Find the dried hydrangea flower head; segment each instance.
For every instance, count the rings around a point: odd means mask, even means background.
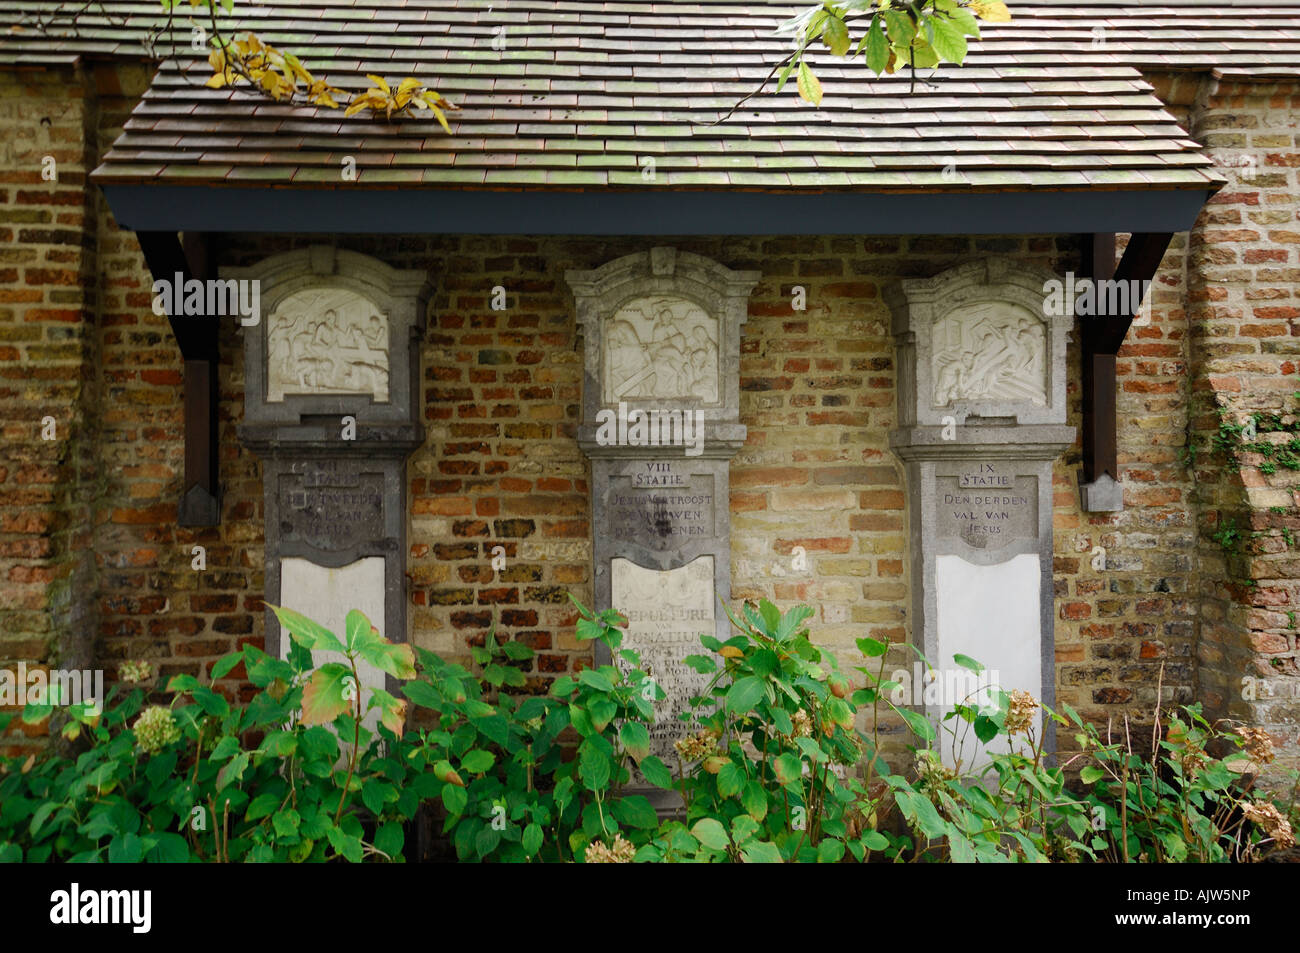
[[[181,733],[169,708],[162,706],[151,706],[144,711],[137,720],[134,727],[138,745],[146,753],[155,754],[181,738]]]
[[[1236,733],[1242,738],[1244,749],[1252,761],[1260,765],[1271,763],[1275,758],[1271,737],[1267,731],[1261,728],[1246,726],[1235,728]]]
[[[687,762],[692,762],[700,759],[713,752],[716,748],[719,733],[711,729],[703,729],[695,734],[674,742],[674,747],[680,757]]]
[[[1296,842],[1293,831],[1287,818],[1270,802],[1244,802],[1240,805],[1247,819],[1271,838],[1279,848],[1293,848]]]
[[[792,738],[811,737],[813,726],[812,717],[803,709],[799,709],[792,717],[793,729],[792,734]]]
[[[589,863],[631,863],[635,853],[635,847],[620,834],[616,834],[612,845],[607,847],[602,841],[594,841],[587,846],[584,853],[584,862]]]
[[[149,681],[156,677],[156,672],[151,664],[145,660],[128,660],[119,665],[119,676],[121,681],[134,684]]]
[[[1033,726],[1034,714],[1039,707],[1037,701],[1027,692],[1020,690],[1013,690],[1010,695],[1005,723],[1005,727],[1008,733],[1012,735],[1026,732]]]

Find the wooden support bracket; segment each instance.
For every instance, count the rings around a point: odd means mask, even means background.
[[[1096,281],[1125,282],[1125,294],[1094,293],[1092,314],[1079,314],[1081,368],[1083,465],[1080,480],[1085,511],[1111,511],[1123,509],[1117,458],[1117,390],[1116,359],[1134,317],[1172,239],[1172,233],[1133,233],[1117,267],[1115,263],[1115,235],[1102,233],[1083,236],[1083,276]],[[1127,305],[1118,313],[1109,312],[1121,300]]]
[[[220,491],[218,475],[218,321],[214,315],[169,314],[169,321],[184,361],[184,417],[185,455],[184,492],[178,506],[178,522],[184,526],[214,526],[220,524]],[[211,278],[207,250],[201,236],[187,236],[184,244],[175,232],[139,232],[137,236],[149,268],[155,279],[171,282]]]

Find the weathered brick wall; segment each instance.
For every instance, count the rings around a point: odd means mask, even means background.
[[[99,620],[95,653],[112,679],[121,660],[146,658],[158,665],[164,680],[176,673],[205,674],[213,662],[248,640],[262,645],[263,529],[260,464],[237,440],[236,429],[243,417],[243,354],[236,324],[222,325],[219,368],[219,429],[222,520],[219,527],[189,528],[177,524],[178,503],[184,491],[183,363],[167,318],[153,313],[152,279],[133,233],[119,229],[100,192],[99,271],[101,277],[99,452],[94,548],[99,568],[96,591]],[[101,153],[116,139],[147,76],[119,73],[101,77],[101,103],[97,133]],[[232,695],[240,689],[241,667],[224,684]]]
[[[742,340],[742,417],[750,436],[732,466],[733,595],[815,605],[814,634],[850,661],[852,640],[864,634],[899,642],[908,634],[905,500],[900,468],[887,447],[896,402],[893,351],[881,289],[902,277],[930,275],[974,255],[1004,254],[1061,272],[1080,267],[1074,238],[688,238],[354,237],[336,241],[401,268],[427,268],[436,285],[420,360],[427,444],[411,458],[409,579],[413,636],[423,646],[458,656],[491,625],[537,649],[533,687],[590,659],[573,637],[574,613],[564,593],[591,602],[588,470],[574,439],[581,385],[581,348],[564,274],[663,242],[762,274]],[[262,493],[259,461],[237,444],[243,386],[241,337],[233,322],[223,327],[220,371],[223,525],[190,531],[175,524],[183,470],[181,361],[165,318],[152,314],[148,275],[133,236],[120,230],[84,175],[124,121],[139,75],[0,74],[0,117],[16,131],[1,145],[0,196],[9,215],[0,229],[0,400],[7,453],[0,465],[1,656],[49,659],[49,646],[88,644],[111,671],[123,657],[152,657],[168,672],[199,672],[242,641],[262,639]],[[1285,534],[1299,531],[1290,471],[1232,473],[1202,455],[1191,469],[1181,459],[1188,435],[1205,437],[1218,423],[1191,395],[1237,410],[1287,409],[1294,382],[1294,121],[1276,90],[1197,95],[1198,84],[1155,78],[1157,87],[1214,153],[1253,148],[1259,155],[1255,182],[1224,189],[1190,236],[1176,236],[1159,274],[1150,322],[1135,326],[1119,359],[1120,455],[1127,509],[1121,514],[1082,514],[1077,502],[1078,447],[1055,470],[1057,695],[1094,720],[1149,714],[1160,682],[1166,701],[1204,697],[1212,709],[1269,724],[1279,745],[1295,743],[1295,561]],[[234,264],[335,236],[218,238],[212,243],[221,264]],[[1211,537],[1234,512],[1259,536],[1235,566]],[[1245,673],[1264,677],[1275,695],[1248,705],[1234,688]],[[1070,424],[1080,424],[1076,349],[1069,348]],[[58,186],[39,185],[38,152],[60,159]],[[49,146],[26,134],[34,110],[51,117]],[[58,419],[60,441],[40,442],[38,422],[47,411]],[[489,298],[497,284],[507,289],[507,310],[492,311]],[[192,570],[194,544],[206,547],[206,571]],[[795,285],[806,290],[807,311],[791,308]],[[491,569],[496,545],[507,552],[506,569]],[[1105,548],[1105,568],[1092,568],[1095,546]],[[1226,582],[1230,571],[1259,585]]]
[[[1078,444],[1055,465],[1055,558],[1057,697],[1103,728],[1112,723],[1120,732],[1125,715],[1133,722],[1150,724],[1158,691],[1166,704],[1191,702],[1195,695],[1196,588],[1194,559],[1195,539],[1190,477],[1180,461],[1186,426],[1187,371],[1184,267],[1187,243],[1185,235],[1176,235],[1151,287],[1151,303],[1131,328],[1117,361],[1117,460],[1124,489],[1124,510],[1117,513],[1086,513],[1079,510],[1077,484],[1082,452]],[[1070,348],[1071,425],[1081,426],[1077,349]],[[1073,750],[1072,732],[1062,732],[1057,741],[1062,753]]]
[[[94,90],[80,70],[0,72],[0,426],[5,450],[0,469],[0,666],[22,659],[74,668],[90,662],[90,644],[83,634],[94,618],[89,498],[95,477],[95,365],[97,349],[92,316],[95,308],[95,194],[85,179],[95,154],[85,146],[94,111]]]
[[[1189,108],[1190,131],[1216,156],[1230,183],[1211,201],[1191,235],[1188,269],[1191,366],[1194,388],[1191,428],[1197,451],[1195,470],[1198,506],[1201,597],[1200,690],[1209,712],[1267,727],[1283,764],[1300,765],[1300,668],[1296,612],[1300,610],[1300,559],[1295,552],[1300,531],[1300,474],[1297,456],[1297,356],[1300,352],[1300,210],[1297,137],[1300,99],[1292,85],[1233,83],[1205,78]],[[1211,451],[1221,421],[1239,425],[1251,414],[1263,414],[1255,442],[1229,432],[1223,435],[1239,452],[1239,467],[1229,464],[1229,454]],[[1243,450],[1243,443],[1274,444],[1274,455]]]

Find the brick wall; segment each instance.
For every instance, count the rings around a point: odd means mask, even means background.
[[[85,177],[94,155],[85,135],[94,115],[94,89],[83,73],[68,70],[0,72],[0,428],[5,446],[0,475],[0,665],[21,659],[73,667],[89,663],[90,643],[81,635],[94,618],[89,498],[95,477],[94,370],[97,348],[92,319],[96,305],[95,255],[96,195]]]
[[[242,342],[234,322],[222,328],[220,378],[222,525],[197,531],[175,525],[183,471],[181,361],[165,319],[151,313],[150,281],[133,236],[120,230],[84,175],[120,128],[143,74],[101,70],[87,74],[0,74],[0,116],[12,131],[1,146],[0,197],[9,216],[0,230],[0,410],[8,452],[0,463],[0,571],[5,579],[0,656],[47,660],[82,647],[111,669],[124,657],[153,657],[167,673],[200,671],[244,640],[262,640],[262,507],[260,465],[236,441],[243,391]],[[1300,571],[1282,531],[1299,533],[1290,471],[1230,473],[1203,456],[1190,468],[1181,459],[1189,435],[1205,438],[1218,422],[1207,409],[1214,401],[1238,410],[1281,408],[1294,383],[1294,137],[1284,100],[1269,87],[1208,93],[1185,77],[1152,77],[1158,89],[1213,151],[1249,148],[1260,154],[1254,185],[1224,189],[1190,235],[1176,236],[1158,276],[1150,322],[1135,326],[1119,359],[1120,458],[1127,507],[1121,514],[1082,514],[1076,501],[1077,446],[1055,469],[1057,695],[1094,720],[1149,714],[1159,683],[1166,701],[1204,697],[1211,709],[1270,724],[1278,743],[1294,745],[1296,644],[1288,615]],[[436,286],[422,348],[420,386],[429,440],[410,460],[409,598],[413,636],[420,645],[458,657],[491,625],[537,649],[533,688],[590,658],[573,638],[574,614],[564,593],[591,601],[588,471],[574,438],[581,382],[581,349],[563,273],[647,248],[648,240],[407,236],[337,239],[398,268],[427,268]],[[848,659],[854,637],[906,638],[907,569],[902,472],[887,446],[895,415],[893,350],[881,290],[899,278],[931,275],[973,255],[1003,254],[1062,272],[1079,267],[1076,241],[1070,238],[825,238],[657,239],[737,268],[762,271],[742,340],[741,415],[750,437],[732,464],[733,595],[816,606],[815,635]],[[215,238],[220,263],[237,264],[334,236]],[[1212,537],[1230,512],[1259,534],[1240,557],[1226,557]],[[1267,678],[1275,696],[1246,705],[1232,689],[1249,672]],[[61,162],[58,186],[42,185],[33,159],[48,152]],[[1069,351],[1070,424],[1079,425],[1077,349]],[[37,424],[46,411],[57,417],[60,441],[40,441]],[[206,571],[191,569],[194,545],[206,547]],[[507,310],[489,307],[496,285],[506,288]],[[791,308],[796,285],[806,291],[807,310]],[[506,552],[506,569],[491,569],[496,546]],[[1092,566],[1096,546],[1105,548],[1104,569]],[[1230,571],[1259,585],[1227,582]]]
[[[1297,133],[1300,99],[1293,87],[1205,79],[1190,106],[1190,130],[1219,160],[1231,183],[1214,198],[1191,234],[1188,268],[1191,368],[1194,384],[1191,427],[1198,451],[1195,470],[1199,508],[1199,544],[1201,600],[1200,689],[1209,711],[1269,728],[1282,764],[1300,766],[1300,654],[1297,650],[1297,614],[1300,610],[1300,493],[1300,474],[1259,452],[1243,452],[1235,469],[1225,454],[1208,451],[1221,420],[1241,425],[1249,414],[1281,415],[1282,432],[1260,432],[1256,441],[1285,446],[1297,437],[1297,357],[1300,353],[1300,189]]]

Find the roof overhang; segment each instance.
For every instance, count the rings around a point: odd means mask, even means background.
[[[136,231],[424,234],[649,235],[1002,234],[1176,232],[1189,230],[1214,189],[1027,191],[862,192],[858,191],[784,192],[680,190],[614,191],[258,188],[105,183],[102,188],[120,226]]]

